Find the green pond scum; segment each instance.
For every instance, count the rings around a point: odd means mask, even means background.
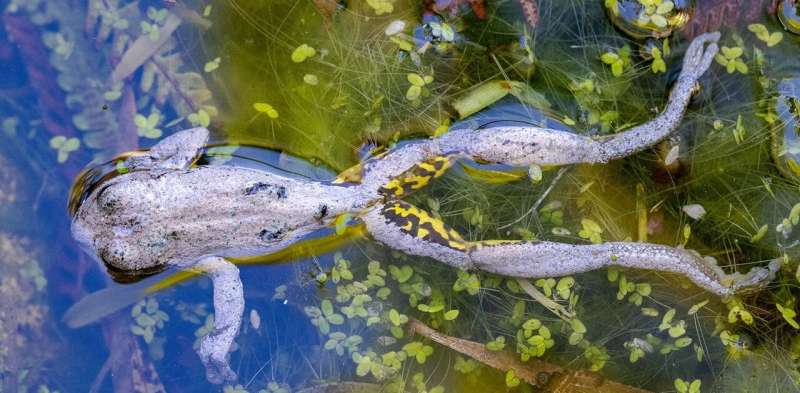
[[[800,2],[789,0],[45,0],[0,0],[0,331],[0,392],[430,392],[800,392],[800,61]],[[691,38],[720,30],[719,52],[700,82],[678,131],[649,150],[602,165],[512,167],[481,162],[459,162],[404,199],[458,231],[466,242],[494,239],[596,244],[613,241],[641,241],[691,249],[715,258],[727,272],[744,271],[780,258],[781,270],[766,288],[723,299],[674,274],[615,268],[567,276],[526,280],[456,269],[430,259],[406,255],[372,241],[354,217],[342,215],[324,235],[298,243],[274,255],[239,260],[246,299],[245,318],[229,358],[238,380],[211,386],[194,351],[215,325],[210,282],[190,271],[168,271],[129,285],[117,283],[79,248],[70,233],[70,214],[96,186],[128,171],[123,159],[184,128],[209,127],[217,139],[204,152],[197,165],[240,165],[318,181],[359,181],[359,162],[410,140],[443,135],[455,127],[486,128],[497,125],[532,125],[597,136],[611,135],[649,120],[664,108]]]

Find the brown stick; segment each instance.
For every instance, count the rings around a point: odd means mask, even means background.
[[[446,335],[431,328],[420,321],[412,318],[407,325],[412,333],[418,334],[491,367],[501,371],[507,371],[512,370],[516,376],[522,380],[547,392],[562,393],[650,393],[652,392],[605,379],[601,374],[582,370],[574,370],[550,363],[535,359],[523,363],[510,353],[490,351],[483,344]]]

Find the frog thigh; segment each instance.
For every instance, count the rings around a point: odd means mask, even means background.
[[[170,170],[185,169],[193,163],[199,154],[201,149],[207,144],[209,137],[209,131],[203,127],[198,127],[177,132],[160,141],[144,154],[140,156],[129,157],[125,162],[125,166],[132,170],[152,169],[159,170]]]
[[[366,223],[367,230],[374,239],[390,247],[404,252],[411,255],[430,257],[458,268],[467,269],[471,267],[470,258],[468,252],[468,243],[462,239],[458,233],[446,225],[440,220],[430,216],[427,212],[400,200],[394,200],[369,211],[362,219]]]

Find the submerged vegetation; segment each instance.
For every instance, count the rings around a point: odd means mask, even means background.
[[[800,344],[798,308],[800,197],[800,67],[792,55],[800,50],[797,3],[783,0],[773,10],[756,1],[736,1],[742,9],[724,15],[743,24],[727,27],[715,24],[713,1],[626,0],[546,1],[541,0],[469,1],[356,0],[180,2],[142,1],[12,1],[1,2],[6,29],[20,47],[28,80],[43,113],[24,113],[11,95],[3,93],[0,117],[6,139],[29,138],[39,153],[29,155],[71,176],[92,156],[99,161],[189,126],[209,126],[223,131],[230,145],[208,149],[207,162],[218,166],[254,145],[282,152],[258,159],[279,170],[324,180],[405,139],[440,135],[453,128],[524,123],[594,135],[612,134],[651,118],[665,103],[689,37],[722,27],[721,49],[678,133],[649,151],[601,166],[512,168],[465,162],[408,199],[474,240],[496,239],[552,240],[566,242],[645,241],[695,249],[716,258],[728,271],[743,271],[781,257],[781,274],[767,289],[721,300],[674,276],[618,269],[528,281],[460,270],[394,252],[365,239],[292,266],[243,268],[249,316],[231,358],[240,382],[223,388],[227,392],[292,392],[337,382],[347,391],[380,387],[392,392],[531,391],[584,391],[779,392],[800,390]],[[131,302],[132,309],[103,323],[102,330],[131,340],[66,345],[54,358],[74,358],[76,348],[107,347],[85,374],[99,374],[91,388],[114,386],[126,376],[153,391],[198,388],[186,375],[203,375],[197,358],[182,359],[214,325],[205,279]],[[0,293],[8,293],[0,307],[0,386],[66,386],[62,391],[87,390],[85,382],[54,381],[35,372],[8,385],[9,375],[40,366],[17,362],[52,318],[42,297],[74,296],[99,284],[72,249],[49,265],[23,249],[27,240],[0,235]],[[65,289],[51,289],[59,264],[75,278]],[[342,233],[351,224],[345,216],[333,230]],[[61,198],[63,191],[45,190],[45,198]],[[68,229],[53,235],[67,245]]]

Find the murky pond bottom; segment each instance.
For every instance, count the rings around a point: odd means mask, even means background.
[[[3,28],[0,32],[0,376],[0,392],[110,391],[343,392],[603,391],[624,392],[787,392],[800,390],[797,295],[800,206],[800,117],[798,4],[791,1],[636,1],[450,0],[180,1],[8,1],[0,1]],[[210,128],[214,139],[196,165],[242,166],[325,183],[344,171],[346,180],[358,179],[357,162],[413,140],[440,136],[455,128],[490,128],[502,125],[552,128],[600,138],[651,120],[664,108],[692,37],[720,30],[719,53],[702,79],[677,131],[651,149],[601,165],[511,167],[464,160],[404,199],[455,229],[466,241],[519,240],[586,244],[616,241],[649,242],[690,249],[715,258],[727,272],[742,272],[780,259],[778,276],[765,288],[723,299],[676,275],[643,270],[603,269],[569,276],[524,280],[453,268],[432,259],[411,256],[375,242],[357,230],[358,215],[346,216],[268,263],[240,265],[245,300],[244,319],[229,361],[238,378],[221,385],[210,384],[195,349],[213,326],[212,289],[208,277],[164,283],[173,270],[133,283],[119,284],[72,239],[68,202],[70,187],[83,168],[106,162],[87,185],[126,170],[117,156],[196,125]]]

